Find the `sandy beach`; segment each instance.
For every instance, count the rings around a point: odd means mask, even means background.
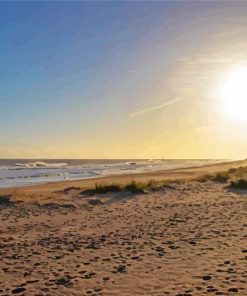
[[[247,295],[247,222],[246,218],[247,202],[247,192],[230,190],[226,185],[210,181],[203,183],[191,180],[207,173],[246,165],[246,161],[242,161],[189,169],[125,176],[107,177],[103,179],[66,182],[49,184],[1,191],[0,204],[1,223],[0,228],[0,296],[19,295],[35,296],[72,295],[159,295],[185,296],[216,295]],[[142,194],[133,194],[125,191],[113,193],[90,195],[82,192],[85,188],[89,188],[96,182],[119,182],[123,184],[134,178],[139,181],[150,180],[184,180],[166,185]]]
[[[50,1],[0,1],[1,68],[0,134],[0,296],[233,296],[247,296],[247,35],[247,1],[174,0]]]

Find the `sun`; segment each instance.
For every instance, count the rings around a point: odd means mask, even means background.
[[[226,74],[221,82],[218,86],[218,94],[220,99],[222,111],[224,115],[233,120],[243,123],[243,122],[247,123],[247,67],[239,66],[233,69]]]

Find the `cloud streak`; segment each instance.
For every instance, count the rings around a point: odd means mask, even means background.
[[[141,68],[135,68],[137,69],[132,69],[128,70],[128,73],[132,73],[137,72],[141,70]]]
[[[128,115],[131,117],[134,117],[142,115],[146,113],[161,109],[166,108],[166,107],[177,103],[182,101],[186,99],[186,97],[178,97],[174,99],[159,105],[154,106],[140,111],[134,112]]]

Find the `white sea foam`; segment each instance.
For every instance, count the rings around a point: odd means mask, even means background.
[[[67,180],[74,180],[104,176],[150,172],[198,166],[205,164],[215,163],[223,160],[159,160],[151,159],[149,160],[123,161],[110,161],[100,162],[92,161],[92,163],[75,163],[57,162],[51,163],[43,161],[25,162],[18,162],[14,163],[8,167],[0,164],[0,188],[22,186],[33,184],[37,184]]]
[[[37,162],[23,163],[16,163],[17,168],[18,167],[27,168],[34,168],[51,167],[63,167],[69,165],[66,163],[49,163],[38,161]]]

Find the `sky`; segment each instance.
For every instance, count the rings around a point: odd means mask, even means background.
[[[247,3],[243,1],[226,2],[220,1],[123,2],[119,1],[99,2],[38,2],[0,2],[0,158],[226,158],[235,159],[246,158],[247,144],[247,120],[238,120],[238,114],[247,106],[245,97],[239,93],[236,101],[228,95],[238,88],[246,95],[247,72],[239,70],[247,69]],[[233,116],[226,110],[226,101],[238,103]],[[240,85],[232,83],[237,76]],[[231,92],[227,90],[227,85],[232,85]],[[221,92],[226,87],[226,93]]]

